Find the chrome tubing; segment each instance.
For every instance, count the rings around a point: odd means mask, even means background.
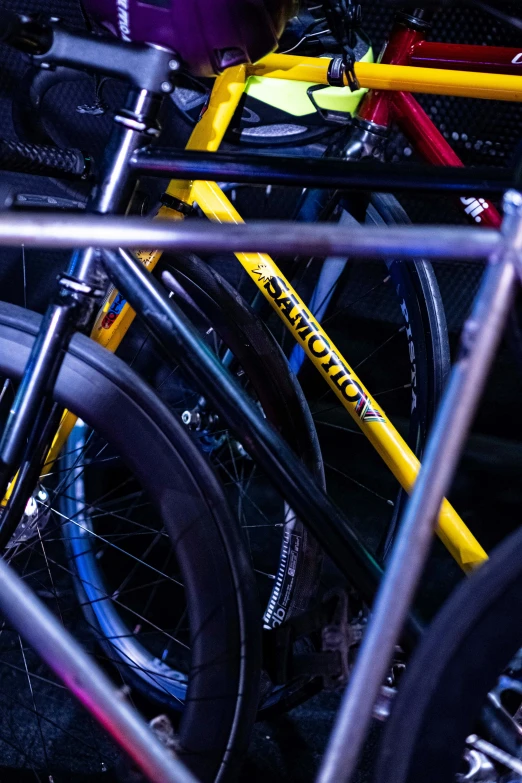
[[[153,248],[182,252],[264,252],[278,254],[296,254],[324,256],[341,254],[374,258],[380,255],[405,258],[482,259],[489,257],[500,245],[500,233],[492,229],[479,229],[471,227],[415,226],[379,227],[375,228],[322,224],[307,225],[278,221],[222,225],[204,220],[190,220],[182,222],[91,215],[7,214],[0,215],[0,246],[24,245],[28,247],[53,248],[82,248],[95,246],[106,248]]]
[[[151,729],[126,700],[122,692],[115,688],[108,678],[83,649],[63,627],[40,599],[30,590],[12,568],[0,558],[0,612],[19,632],[73,694],[126,752],[149,780],[155,783],[197,783],[196,779],[179,760],[175,759],[159,741]]]
[[[349,783],[354,773],[372,716],[372,712],[390,664],[397,641],[423,571],[432,542],[440,505],[448,492],[498,346],[514,296],[517,279],[515,263],[522,249],[522,194],[511,189],[504,198],[505,219],[502,226],[503,246],[491,257],[470,316],[463,327],[459,353],[428,440],[421,469],[400,524],[398,535],[374,605],[373,612],[339,711],[317,779],[318,783]]]

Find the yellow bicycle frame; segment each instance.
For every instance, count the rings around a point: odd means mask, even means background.
[[[419,462],[339,351],[270,257],[261,253],[236,253],[238,260],[281,318],[323,377],[406,491],[411,492],[420,467]],[[230,68],[217,78],[206,110],[189,139],[187,150],[217,151],[244,92],[249,75],[328,84],[327,75],[329,60],[276,54],[265,58],[257,64]],[[516,101],[522,100],[522,78],[518,77],[356,62],[355,71],[361,87],[454,95]],[[487,555],[448,501],[444,500],[439,514],[438,535],[461,567],[467,571],[486,560]],[[166,192],[188,204],[195,202],[210,219],[220,222],[241,223],[241,217],[216,183],[198,181],[190,182],[172,181]],[[135,317],[129,306],[115,290],[107,299],[92,332],[93,339],[112,351],[116,350]],[[44,473],[48,472],[59,454],[76,421],[73,414],[66,412],[47,458]],[[160,251],[138,251],[136,255],[150,271],[162,256]],[[179,212],[162,207],[158,215],[177,220],[183,218]],[[7,502],[14,480],[3,502]]]

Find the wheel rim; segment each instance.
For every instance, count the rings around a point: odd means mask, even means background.
[[[114,602],[114,598],[104,585],[104,576],[96,557],[94,531],[92,521],[86,511],[89,506],[86,502],[82,467],[77,465],[75,455],[85,447],[86,427],[81,421],[73,429],[63,459],[66,469],[72,473],[72,482],[66,493],[60,496],[60,511],[68,521],[63,528],[64,536],[87,602],[94,615],[102,636],[110,642],[113,653],[122,664],[132,667],[136,675],[149,685],[160,690],[178,709],[185,700],[188,680],[185,674],[169,666],[141,643],[134,632],[122,619]]]

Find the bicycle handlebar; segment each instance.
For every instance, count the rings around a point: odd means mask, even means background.
[[[81,179],[87,178],[90,172],[90,159],[79,150],[73,149],[63,149],[52,146],[25,143],[18,141],[10,141],[0,138],[0,170],[16,171],[20,173],[33,174],[62,178]]]

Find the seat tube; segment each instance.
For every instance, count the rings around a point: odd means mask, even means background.
[[[408,11],[404,10],[396,14],[393,29],[379,57],[379,62],[388,65],[407,65],[415,46],[425,39],[426,33],[431,25],[432,12],[418,8]],[[386,136],[392,117],[393,92],[385,90],[370,90],[362,101],[355,118],[356,129],[355,134],[364,139],[364,155],[359,157],[379,156],[383,141]],[[346,156],[353,159],[355,149],[351,149]]]

